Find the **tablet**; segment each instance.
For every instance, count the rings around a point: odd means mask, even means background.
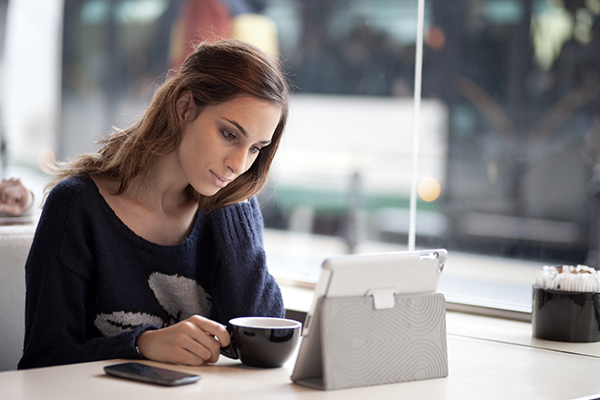
[[[311,307],[306,317],[299,352],[291,378],[294,383],[316,388],[323,388],[323,379],[320,322],[317,307],[323,298],[373,296],[373,304],[376,309],[393,308],[395,303],[395,295],[403,294],[437,292],[442,272],[446,262],[448,252],[444,249],[434,249],[400,252],[339,256],[326,259],[323,263],[320,276],[315,291]]]
[[[363,296],[368,295],[369,291],[388,290],[396,294],[437,292],[442,272],[447,258],[447,251],[443,249],[409,251],[366,254],[355,254],[332,257],[324,260],[309,312],[306,317],[303,329],[303,336],[308,335],[316,307],[320,297],[340,297]]]

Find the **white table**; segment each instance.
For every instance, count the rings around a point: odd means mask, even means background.
[[[456,313],[447,313],[449,376],[445,378],[396,384],[330,391],[313,390],[291,383],[290,376],[294,363],[293,358],[284,367],[276,369],[259,369],[242,366],[239,362],[222,358],[217,365],[201,367],[180,367],[150,362],[146,363],[201,374],[203,379],[195,384],[172,388],[168,388],[107,377],[102,367],[123,360],[115,360],[38,369],[0,373],[0,399],[18,400],[23,399],[166,399],[344,399],[462,399],[527,399],[562,400],[578,398],[600,393],[600,381],[597,377],[600,370],[600,343],[574,344],[543,341],[531,338],[531,326],[527,323]]]

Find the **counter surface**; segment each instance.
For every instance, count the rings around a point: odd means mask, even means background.
[[[149,364],[201,374],[201,382],[179,387],[162,387],[110,377],[104,374],[103,367],[123,360],[115,360],[21,371],[0,372],[0,398],[16,400],[25,399],[81,399],[84,393],[86,399],[128,399],[137,398],[146,400],[170,398],[192,399],[362,399],[483,399],[574,399],[600,393],[600,382],[596,376],[600,366],[600,343],[581,344],[550,342],[531,338],[531,325],[527,323],[449,312],[447,316],[449,371],[447,378],[329,391],[314,390],[293,384],[290,379],[295,360],[291,359],[284,367],[275,369],[259,369],[244,366],[237,361],[222,358],[216,365],[200,367],[175,366],[145,361]]]

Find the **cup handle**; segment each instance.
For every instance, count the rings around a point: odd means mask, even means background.
[[[231,341],[229,345],[224,347],[221,347],[220,352],[220,354],[232,359],[236,359],[240,358],[233,344],[233,340],[232,329],[230,325],[227,326],[227,331],[228,331],[230,335]]]

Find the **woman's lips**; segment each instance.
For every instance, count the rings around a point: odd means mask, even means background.
[[[224,179],[220,177],[212,171],[210,171],[212,176],[213,182],[217,187],[222,188],[226,187],[231,180],[232,179]]]

